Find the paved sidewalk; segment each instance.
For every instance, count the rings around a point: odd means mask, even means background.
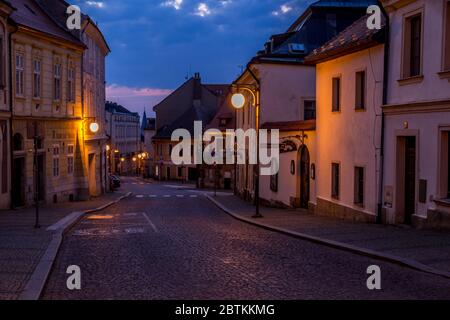
[[[52,240],[53,232],[45,230],[49,227],[73,212],[83,211],[97,208],[117,199],[124,194],[120,192],[116,192],[101,196],[90,201],[80,202],[64,203],[46,206],[40,208],[40,222],[41,228],[34,230],[35,214],[35,207],[16,210],[0,211],[0,300],[12,300],[18,298],[31,276],[44,253]]]
[[[219,196],[215,197],[209,196],[207,197],[225,211],[239,219],[271,229],[335,247],[385,259],[402,264],[424,271],[443,275],[450,278],[450,232],[444,232],[428,230],[416,230],[411,228],[361,223],[313,215],[301,210],[287,210],[264,207],[260,208],[264,218],[258,219],[251,218],[255,211],[255,207],[235,196]]]

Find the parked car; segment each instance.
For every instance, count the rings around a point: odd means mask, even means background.
[[[110,175],[110,185],[112,190],[116,189],[121,187],[121,183],[120,178],[114,175]]]

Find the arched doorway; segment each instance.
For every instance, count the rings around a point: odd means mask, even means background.
[[[305,145],[301,145],[299,152],[299,169],[300,191],[300,207],[307,209],[309,204],[310,196],[310,175],[309,171],[310,165],[310,155],[308,149]]]

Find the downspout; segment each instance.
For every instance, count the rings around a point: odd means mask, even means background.
[[[12,37],[18,30],[17,25],[14,30],[8,34],[9,58],[9,89],[9,110],[10,114],[9,123],[9,129],[10,141],[9,145],[10,149],[10,154],[11,172],[14,172],[13,168],[14,164],[14,157],[12,145],[13,145],[13,125],[12,127],[13,121],[13,71],[12,71],[14,63],[13,55],[12,50],[13,52],[12,43]],[[12,177],[10,176],[11,181],[10,200],[10,209],[14,209],[13,199],[12,184]]]
[[[383,108],[384,105],[387,105],[388,99],[389,62],[390,40],[390,21],[389,16],[380,2],[378,0],[378,4],[386,20],[385,25],[385,36],[384,59],[383,89],[382,103],[383,105],[381,109],[382,112],[381,117],[381,133],[380,156],[380,162],[379,185],[379,195],[376,220],[378,224],[382,223],[383,200],[384,182],[384,160],[385,138],[385,116]]]

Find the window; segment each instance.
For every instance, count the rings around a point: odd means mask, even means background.
[[[446,1],[445,6],[446,6],[445,10],[446,14],[445,19],[445,27],[444,52],[444,70],[449,71],[450,71],[450,1]]]
[[[337,15],[332,13],[328,14],[326,14],[326,29],[327,39],[330,39],[337,35]]]
[[[74,145],[68,145],[67,154],[68,152],[67,159],[67,171],[69,175],[73,174],[74,172]]]
[[[13,151],[22,151],[24,148],[23,138],[21,134],[19,133],[15,133],[13,137]]]
[[[421,75],[421,66],[422,26],[422,15],[418,14],[411,17],[408,17],[405,21],[404,46],[403,77],[405,78],[417,76]]]
[[[167,167],[166,170],[167,175],[166,179],[168,179],[168,181],[171,177],[171,172],[170,167]]]
[[[172,152],[172,146],[170,143],[169,148],[169,156],[171,156]]]
[[[69,67],[68,72],[68,80],[67,84],[68,88],[68,101],[70,102],[74,102],[75,100],[75,71],[73,67]]]
[[[339,199],[340,193],[340,164],[336,163],[332,163],[332,198],[337,199]]]
[[[304,120],[309,120],[316,119],[316,101],[312,100],[305,100],[304,103]]]
[[[229,121],[225,118],[221,118],[220,121],[220,126],[226,126],[228,122]]]
[[[276,192],[278,192],[278,188],[279,178],[278,171],[277,173],[270,176],[270,187],[271,191]],[[273,160],[272,165],[272,169],[273,169],[278,166],[278,163],[275,162],[278,160],[274,159]]]
[[[0,88],[3,88],[5,85],[5,76],[4,59],[5,56],[4,53],[3,38],[0,37]]]
[[[182,169],[183,168],[179,167],[177,169],[178,173],[177,171],[178,177],[182,178],[181,177],[183,176]]]
[[[16,74],[15,78],[16,86],[16,95],[21,96],[25,95],[24,94],[24,56],[21,54],[17,54],[16,57]]]
[[[58,63],[54,65],[54,100],[58,101],[59,100],[61,99],[61,64]]]
[[[40,98],[41,96],[41,61],[37,59],[36,58],[33,62],[33,98]]]
[[[59,156],[60,152],[59,145],[54,145],[53,148],[53,177],[59,177]]]
[[[447,151],[447,198],[450,199],[450,132],[448,132],[447,135],[447,144],[448,142]]]
[[[332,111],[335,112],[340,111],[340,104],[341,84],[341,79],[338,77],[336,77],[332,79]]]
[[[363,206],[364,204],[364,168],[362,167],[355,167],[354,174],[354,202],[356,205]]]
[[[366,89],[365,86],[366,78],[365,71],[361,71],[356,73],[355,94],[355,109],[359,110],[364,109],[365,109],[365,93]]]

